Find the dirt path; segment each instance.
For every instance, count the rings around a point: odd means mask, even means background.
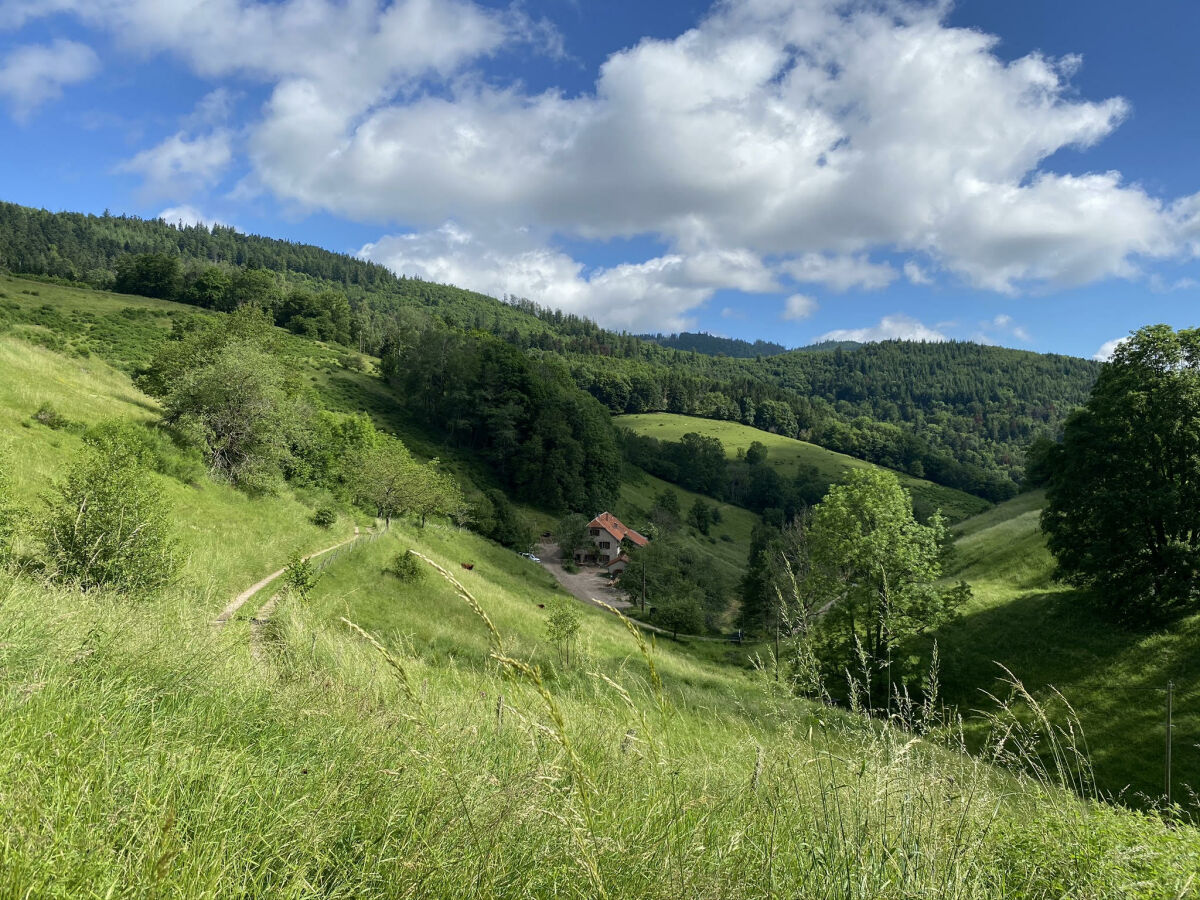
[[[236,596],[222,611],[212,623],[217,626],[224,626],[247,601],[272,582],[281,576],[285,570],[281,568],[261,580]],[[336,544],[309,555],[304,559],[311,559],[327,553],[356,540],[360,534],[360,530],[356,525],[353,536]],[[267,605],[273,609],[275,597],[271,597]]]
[[[577,573],[567,572],[563,567],[563,561],[558,545],[551,540],[543,539],[539,545],[539,558],[544,569],[551,573],[560,585],[581,602],[598,608],[605,609],[601,602],[622,611],[634,606],[623,592],[613,586],[610,581],[595,568],[583,568]],[[671,632],[641,620],[629,618],[635,625],[648,632],[674,637]],[[727,638],[719,636],[681,634],[677,637],[692,640],[726,642]]]

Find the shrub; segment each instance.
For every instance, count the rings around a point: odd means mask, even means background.
[[[177,575],[180,563],[165,504],[137,453],[118,443],[106,445],[89,444],[71,468],[65,480],[55,485],[45,499],[47,510],[40,529],[49,565],[55,577],[76,582],[82,589],[107,588],[127,593],[138,591],[154,591],[170,583]]]
[[[283,579],[287,588],[302,599],[307,600],[320,575],[310,559],[303,556],[298,552],[291,557],[285,569]]]
[[[360,372],[365,372],[368,366],[366,358],[360,354],[354,353],[345,353],[339,356],[338,361],[341,366],[349,371]]]
[[[52,429],[59,430],[67,428],[72,425],[72,422],[60,413],[57,410],[52,404],[46,402],[41,404],[36,412],[32,415],[33,420]]]
[[[557,648],[563,666],[568,667],[571,662],[571,654],[581,626],[577,608],[574,600],[558,600],[553,605],[546,623],[546,640]]]
[[[406,551],[397,555],[385,572],[394,576],[402,582],[409,583],[420,581],[425,576],[425,571],[416,558]]]
[[[318,507],[315,511],[312,517],[313,524],[319,527],[327,529],[330,528],[337,522],[338,516],[337,510],[331,505],[325,504]]]
[[[135,456],[141,465],[186,484],[198,484],[208,471],[201,452],[195,444],[189,444],[184,436],[161,425],[152,423],[137,423],[119,420],[111,420],[96,424],[85,431],[84,440],[99,447],[119,449]]]

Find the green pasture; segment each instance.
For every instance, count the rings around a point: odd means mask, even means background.
[[[873,464],[802,441],[767,432],[735,422],[711,420],[667,413],[650,413],[617,417],[616,422],[636,433],[666,441],[679,441],[685,433],[694,432],[720,440],[730,459],[736,458],[738,450],[745,451],[756,440],[768,448],[768,464],[777,468],[783,478],[791,478],[801,466],[813,466],[828,483],[839,482],[850,469],[872,468]],[[940,509],[948,521],[955,522],[984,511],[992,505],[988,501],[955,489],[946,487],[902,473],[897,473],[903,485],[912,494],[917,509]]]

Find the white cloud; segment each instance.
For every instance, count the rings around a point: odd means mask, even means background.
[[[1109,361],[1118,347],[1128,341],[1130,337],[1126,336],[1104,342],[1092,357],[1095,360],[1105,362]]]
[[[205,135],[192,137],[180,131],[153,147],[142,151],[119,166],[117,171],[140,174],[144,178],[147,191],[156,196],[179,196],[213,184],[218,181],[233,160],[232,141],[230,133],[222,128]]]
[[[781,268],[799,282],[823,284],[836,291],[844,291],[854,288],[866,290],[875,290],[884,288],[897,278],[897,271],[889,264],[873,263],[864,255],[826,255],[808,252],[799,258],[788,260],[781,264]]]
[[[818,337],[815,342],[832,341],[845,341],[868,342],[890,340],[901,340],[931,342],[945,341],[949,339],[946,335],[935,329],[928,327],[917,320],[902,314],[883,317],[877,325],[865,328],[832,330]]]
[[[263,80],[271,94],[246,136],[253,183],[295,207],[437,232],[442,222],[457,221],[474,237],[450,257],[432,251],[422,263],[493,282],[505,234],[519,230],[592,239],[651,235],[668,248],[661,258],[584,275],[578,263],[536,241],[514,255],[532,285],[562,290],[582,306],[622,303],[599,290],[605,279],[671,285],[678,293],[660,306],[676,319],[722,284],[754,291],[772,290],[781,276],[838,290],[882,288],[899,276],[892,266],[871,260],[875,252],[912,254],[974,286],[1004,293],[1141,276],[1146,262],[1200,250],[1200,195],[1164,202],[1116,173],[1063,174],[1046,171],[1042,162],[1063,148],[1087,148],[1111,133],[1129,113],[1122,98],[1083,100],[1070,81],[1081,60],[1032,54],[1007,62],[995,53],[996,40],[980,31],[947,26],[948,3],[911,0],[744,0],[720,3],[696,27],[671,40],[647,39],[609,56],[589,92],[534,92],[472,69],[482,57],[522,40],[561,54],[558,36],[514,10],[496,11],[465,0],[294,0],[282,3],[218,0],[168,4],[153,0],[0,0],[0,22],[14,27],[43,14],[69,12],[139,52],[173,52],[204,77],[237,75]],[[165,161],[143,159],[146,170],[210,181],[217,163],[188,165],[181,147],[154,149]],[[928,272],[911,260],[902,270],[912,285],[928,283]]]
[[[536,243],[528,234],[509,233],[503,242],[491,243],[450,222],[430,231],[385,237],[364,246],[358,255],[381,263],[399,273],[456,285],[496,296],[521,297],[568,312],[589,316],[609,327],[637,332],[664,329],[679,331],[695,327],[696,322],[686,314],[708,300],[716,288],[704,278],[697,279],[689,260],[677,254],[591,271],[565,253]],[[741,276],[736,270],[731,275],[736,282]]]
[[[186,128],[191,129],[212,128],[226,124],[231,117],[238,95],[229,89],[222,87],[211,91],[199,100],[191,114],[185,117],[183,123]]]
[[[1010,336],[1024,342],[1030,342],[1033,338],[1026,328],[1018,323],[1009,314],[998,314],[988,322],[980,323],[985,332],[997,332],[1003,335]]]
[[[48,44],[32,44],[18,47],[10,52],[0,63],[0,95],[8,100],[14,117],[20,120],[27,118],[38,106],[61,96],[64,87],[87,80],[100,70],[100,61],[92,48],[74,41],[57,39]]]
[[[228,226],[230,224],[216,217],[206,215],[192,205],[185,204],[164,209],[157,216],[169,224],[181,224],[187,226],[202,224],[211,228],[214,224]]]
[[[903,267],[903,271],[906,278],[910,283],[916,286],[926,286],[933,283],[932,277],[921,268],[916,262],[909,260],[904,263]]]
[[[742,320],[746,318],[746,315],[744,311],[738,308],[732,307],[725,307],[721,309],[720,314],[722,318],[731,319]]]
[[[794,294],[786,299],[781,318],[794,321],[810,317],[818,308],[818,302],[812,298],[802,294]]]

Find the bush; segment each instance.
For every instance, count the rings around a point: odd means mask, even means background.
[[[70,427],[73,423],[59,412],[51,403],[45,401],[32,416],[32,420],[55,430],[61,430]]]
[[[326,504],[318,507],[315,511],[312,517],[313,524],[322,528],[329,529],[337,522],[338,516],[337,510],[330,505]]]
[[[567,668],[571,662],[571,653],[576,641],[581,626],[579,614],[574,600],[558,600],[553,604],[546,622],[546,639],[557,649],[562,665]]]
[[[293,593],[297,595],[302,599],[307,600],[320,575],[310,559],[303,556],[298,552],[291,557],[285,569],[283,579],[285,586]]]
[[[425,570],[415,556],[406,551],[402,551],[384,572],[394,576],[401,581],[407,583],[413,583],[421,580],[425,574]]]
[[[139,463],[161,474],[189,485],[196,485],[205,477],[207,470],[201,451],[196,445],[187,443],[185,436],[158,424],[112,420],[99,423],[87,429],[84,434],[84,440],[99,447],[117,448],[136,457]]]
[[[338,359],[339,364],[344,368],[350,371],[359,372],[363,372],[367,371],[368,366],[366,358],[363,355],[355,353],[346,353],[340,355]]]
[[[165,504],[136,452],[116,443],[108,445],[89,444],[63,481],[55,485],[46,498],[47,510],[40,529],[49,565],[55,577],[76,582],[81,589],[107,588],[127,593],[160,589],[175,579],[180,563]]]

